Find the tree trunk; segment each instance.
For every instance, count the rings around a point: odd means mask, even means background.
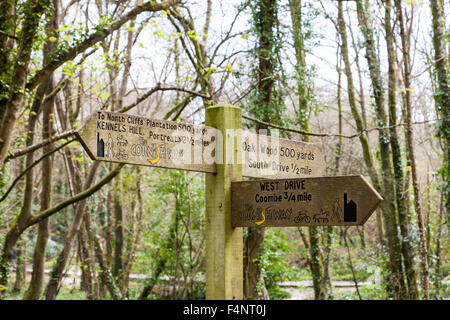
[[[394,169],[394,180],[396,201],[398,213],[400,230],[402,238],[402,253],[404,261],[406,278],[408,286],[408,298],[414,300],[418,299],[418,292],[415,268],[414,267],[414,252],[411,243],[411,238],[409,228],[409,212],[407,203],[408,199],[404,190],[405,182],[404,169],[402,163],[401,150],[396,127],[397,123],[396,96],[396,71],[395,62],[396,60],[394,48],[394,32],[391,26],[391,18],[390,13],[392,6],[390,0],[385,0],[385,28],[387,47],[389,69],[388,92],[390,144],[391,144],[393,169]]]
[[[355,55],[355,63],[357,70],[359,86],[359,102],[361,110],[361,115],[363,120],[364,126],[364,128],[367,128],[367,122],[366,109],[364,93],[364,88],[362,74],[361,70],[359,57],[361,48],[356,44],[353,33],[353,28],[352,27],[350,17],[349,19],[349,31],[353,49],[354,47]],[[348,7],[347,10],[347,14],[349,10],[349,8]],[[369,139],[369,136],[366,137]]]
[[[342,135],[342,96],[341,91],[342,93],[342,88],[341,83],[342,79],[341,58],[339,53],[340,49],[338,46],[337,53],[336,70],[338,74],[337,95],[336,100],[337,98],[338,116],[338,131],[339,135]],[[343,142],[341,136],[339,136],[338,141],[336,145],[335,158],[335,163],[333,173],[335,175],[339,174],[340,165],[340,161],[342,154],[342,146]]]
[[[80,260],[81,264],[80,266],[82,277],[83,283],[82,290],[85,291],[87,300],[91,300],[95,299],[95,291],[93,279],[93,273],[96,271],[92,269],[92,263],[90,260],[90,256],[87,244],[88,242],[86,238],[85,232],[81,229],[77,235],[78,244]]]
[[[114,278],[110,270],[105,262],[105,257],[104,252],[101,246],[99,237],[95,234],[92,226],[90,214],[86,214],[85,219],[85,225],[89,240],[89,241],[95,248],[95,252],[97,260],[99,264],[100,269],[99,273],[100,275],[100,279],[111,295],[111,299],[116,300],[121,300],[122,298],[121,292],[114,280]]]
[[[63,248],[58,256],[57,261],[52,270],[50,278],[46,288],[45,297],[48,300],[55,300],[62,280],[64,271],[77,234],[80,228],[86,205],[88,199],[84,199],[76,205],[74,220],[66,237]],[[93,184],[100,162],[96,160],[92,165],[84,185],[84,189],[88,189]]]
[[[106,249],[105,247],[106,253],[105,251],[106,257],[106,263],[109,265],[112,260],[113,252],[113,235],[114,222],[113,215],[113,190],[114,186],[112,184],[108,189],[107,197],[106,202],[106,225],[104,237],[105,243]],[[113,168],[113,164],[111,162],[110,166],[111,170]]]
[[[49,236],[49,219],[46,219],[39,223],[38,232],[33,259],[33,270],[29,287],[23,298],[25,300],[36,300],[40,299],[44,277],[44,267],[46,255],[46,249]],[[42,160],[42,188],[40,208],[44,211],[52,206],[52,178],[53,160],[50,155]],[[44,103],[43,110],[43,139],[49,139],[52,135],[53,101],[48,101]],[[53,144],[48,144],[43,149],[43,153],[50,152],[53,148]],[[51,92],[53,87],[52,78],[50,78],[46,92]]]
[[[297,118],[298,118],[300,128],[308,132],[309,128],[310,109],[308,103],[309,93],[309,89],[307,85],[308,70],[307,70],[305,53],[304,38],[304,34],[302,22],[302,0],[289,0],[290,13],[292,24],[292,33],[294,45],[296,61],[295,69],[297,81],[297,91],[299,106]],[[306,142],[310,137],[306,135],[302,137]]]
[[[33,271],[29,287],[23,298],[27,300],[36,300],[40,298],[44,279],[44,267],[46,255],[46,248],[49,235],[49,219],[46,219],[39,224],[33,260]],[[52,206],[52,186],[53,156],[48,156],[42,160],[42,178],[41,211],[48,209]],[[43,102],[42,109],[43,118],[42,139],[44,140],[53,137],[53,124],[55,119],[54,114],[54,97]],[[59,9],[59,1],[53,0],[52,16],[46,27],[46,32],[48,37],[57,34]],[[53,75],[50,75],[43,83],[45,96],[54,90]],[[43,58],[45,61],[56,45],[51,41],[47,41],[44,46],[43,51]],[[43,147],[43,153],[45,154],[53,150],[53,144],[49,144]]]
[[[129,240],[127,243],[127,255],[126,262],[124,266],[124,279],[123,294],[126,298],[129,282],[131,269],[134,262],[135,255],[138,247],[143,224],[142,219],[144,212],[144,206],[141,189],[141,171],[139,166],[136,166],[136,173],[138,177],[136,185],[136,192],[138,204],[138,213],[136,218],[134,219],[133,224],[137,224],[137,228],[130,232]]]
[[[278,110],[274,103],[274,93],[275,81],[274,77],[275,69],[276,49],[274,33],[277,23],[277,2],[274,0],[258,0],[252,6],[253,20],[253,24],[256,30],[258,41],[256,49],[256,54],[258,60],[256,98],[250,112],[260,117],[266,122],[270,122],[275,118]],[[261,282],[261,268],[258,260],[264,247],[264,243],[265,227],[249,227],[244,242],[245,253],[244,268],[244,295],[245,299],[268,299],[265,288],[258,290],[258,287],[264,287],[264,282]],[[268,129],[260,127],[256,129]]]
[[[121,192],[122,180],[120,176],[117,184],[114,188],[113,202],[114,214],[114,253],[114,260],[112,273],[115,278],[116,283],[121,287],[123,283],[123,249],[124,245],[123,222],[123,211],[121,201]]]
[[[9,275],[9,263],[12,256],[14,246],[18,240],[22,231],[30,217],[32,213],[32,205],[34,182],[34,169],[32,168],[26,173],[22,208],[13,228],[10,229],[5,238],[2,250],[2,254],[0,260],[0,289],[7,286]],[[27,127],[27,131],[26,146],[28,147],[34,144],[35,127],[41,108],[41,97],[44,97],[45,88],[42,84],[37,90],[31,109],[30,116]],[[34,163],[34,151],[30,151],[26,156],[25,165],[26,169]],[[0,300],[2,297],[6,290],[0,290]]]
[[[12,0],[4,0],[0,2],[0,78],[4,80],[0,82],[0,104],[0,122],[1,124],[5,111],[5,106],[8,98],[9,89],[6,83],[10,83],[11,79],[10,71],[12,70],[11,56],[14,46],[16,40],[10,36],[15,34],[16,24],[16,1]]]
[[[44,1],[33,0],[25,2],[24,7],[25,13],[17,52],[17,56],[14,67],[11,80],[11,88],[0,128],[0,168],[2,167],[8,151],[13,135],[14,129],[16,122],[17,114],[22,107],[25,91],[25,87],[28,73],[28,69],[34,38],[40,19],[45,7],[48,5],[48,0]]]
[[[25,243],[22,239],[17,245],[16,256],[16,276],[14,284],[12,291],[12,293],[19,293],[22,289],[23,285],[25,284],[26,270],[26,248]]]
[[[434,285],[435,299],[441,299],[440,292],[440,288],[441,290],[443,276],[442,276],[440,267],[441,265],[441,247],[442,225],[444,224],[443,217],[443,206],[444,208],[443,200],[444,202],[443,195],[443,191],[441,191],[440,200],[440,206],[438,219],[437,224],[436,241],[435,239],[436,246],[435,253],[436,261],[434,267],[434,278],[435,276]]]
[[[332,226],[323,227],[323,266],[324,272],[321,286],[325,287],[326,293],[325,299],[332,299],[333,296],[332,291],[331,278],[330,267],[330,263],[332,252],[333,236],[332,238],[334,228]]]
[[[309,227],[310,250],[311,264],[310,263],[313,283],[314,295],[315,300],[325,300],[327,292],[327,287],[323,281],[324,274],[323,257],[323,253],[320,246],[320,233],[318,227]]]
[[[401,254],[401,245],[398,232],[398,225],[396,215],[396,209],[394,199],[394,180],[392,174],[392,168],[390,160],[390,139],[388,129],[379,130],[379,142],[384,192],[383,194],[384,202],[387,207],[387,212],[385,212],[385,228],[387,232],[389,249],[390,261],[396,284],[394,288],[397,299],[403,299],[407,296],[403,272]],[[378,126],[383,127],[387,126],[387,119],[384,104],[384,91],[375,45],[371,23],[370,9],[366,0],[366,7],[363,6],[362,0],[357,0],[358,19],[361,30],[364,36],[365,42],[366,55],[373,91]]]
[[[260,281],[261,279],[261,273],[260,264],[258,261],[259,256],[264,247],[264,242],[265,228],[250,228],[245,239],[245,246],[244,253],[245,251],[244,266],[244,297],[251,300],[258,299],[268,299],[268,296],[264,296],[265,291]]]
[[[297,116],[300,129],[307,131],[309,130],[310,107],[308,103],[310,99],[309,94],[310,89],[307,84],[308,70],[307,70],[303,35],[302,14],[302,0],[290,0],[289,2],[291,19],[293,27],[293,36],[296,61],[295,65],[297,81],[297,91],[299,107]],[[327,278],[324,273],[328,266],[323,265],[324,261],[330,261],[322,256],[321,242],[317,240],[320,236],[320,231],[318,227],[309,227],[311,263],[311,271],[313,280],[315,295],[315,299],[325,299],[327,290]],[[309,135],[303,135],[303,141],[309,141]],[[328,227],[325,232],[331,231]],[[318,256],[311,256],[315,254]]]
[[[388,266],[391,271],[392,275],[389,280],[388,288],[388,293],[393,292],[398,299],[401,295],[400,292],[404,291],[404,285],[402,285],[401,268],[401,261],[398,256],[399,252],[395,246],[397,238],[395,234],[396,230],[395,228],[396,224],[392,224],[393,213],[391,210],[392,205],[383,200],[380,206],[382,212],[385,218],[385,226],[388,237],[388,242],[390,261]],[[342,2],[338,1],[338,22],[337,26],[341,39],[341,53],[344,61],[345,71],[347,78],[347,87],[349,102],[352,114],[355,121],[357,130],[363,132],[364,127],[362,118],[357,108],[352,75],[349,57],[345,22],[343,16],[343,11]],[[362,149],[365,164],[372,182],[377,192],[384,195],[378,175],[375,168],[366,133],[361,133],[359,137]]]
[[[397,17],[399,23],[403,53],[403,67],[405,92],[406,124],[405,128],[406,132],[406,142],[408,146],[409,153],[408,154],[411,164],[412,181],[414,196],[414,205],[418,221],[418,225],[420,248],[420,252],[422,272],[421,283],[423,291],[424,299],[429,300],[428,258],[423,216],[418,181],[414,145],[414,134],[412,124],[412,107],[410,93],[410,70],[410,61],[409,56],[410,48],[409,43],[410,35],[406,33],[403,19],[403,15],[401,3],[399,0],[395,0],[395,2]]]
[[[92,294],[87,298],[90,299],[98,300],[100,296],[100,285],[96,265],[95,247],[93,243],[91,243],[89,236],[87,233],[86,219],[83,219],[85,227],[84,230],[82,227],[83,233],[85,235],[87,251],[87,259],[88,267],[92,276],[91,275],[92,283]],[[102,206],[101,201],[97,207],[95,214],[98,218],[102,210]],[[85,214],[89,214],[88,210]],[[99,223],[99,229],[101,228]]]
[[[449,59],[446,50],[446,44],[449,40],[445,40],[446,34],[444,4],[444,0],[430,0],[431,11],[432,15],[433,44],[434,50],[435,69],[437,80],[437,90],[434,95],[436,107],[440,116],[438,133],[443,141],[444,146],[443,155],[443,165],[440,171],[443,179],[444,201],[445,202],[447,225],[450,229],[450,174],[449,170],[450,154],[450,136],[449,132],[450,124],[450,81],[448,76],[450,72],[449,67]]]
[[[356,291],[360,301],[361,299],[362,301],[361,293],[360,295],[358,282],[357,280],[354,269],[350,251],[349,246],[347,240],[347,233],[348,229],[347,227],[343,233],[344,235],[344,240],[345,246],[347,250],[347,253],[349,261],[349,265],[352,275],[352,276],[355,286]]]

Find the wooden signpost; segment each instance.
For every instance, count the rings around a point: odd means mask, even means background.
[[[231,187],[232,227],[275,226],[280,227],[295,226],[346,226],[363,225],[382,200],[381,196],[372,188],[362,176],[337,176],[333,177],[304,178],[233,182]]]
[[[325,165],[321,152],[316,145],[253,133],[241,129],[242,118],[241,109],[225,103],[206,108],[205,119],[206,127],[179,122],[157,120],[126,114],[96,111],[75,134],[90,157],[94,160],[205,172],[206,222],[206,299],[243,299],[243,231],[241,227],[290,226],[362,225],[383,199],[361,176],[324,177]],[[241,181],[243,176],[257,178],[279,178],[276,180]]]

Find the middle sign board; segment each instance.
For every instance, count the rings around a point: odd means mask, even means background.
[[[311,143],[296,141],[254,133],[247,131],[242,131],[242,174],[244,177],[263,178],[286,178],[309,177],[317,177],[325,175],[325,163],[324,158],[318,147]]]

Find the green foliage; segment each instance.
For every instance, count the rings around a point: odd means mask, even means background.
[[[0,168],[0,194],[3,195],[6,190],[7,186],[7,182],[11,179],[11,168],[10,166],[6,166],[2,168]],[[2,205],[6,205],[4,203],[0,203],[0,210],[2,207]]]
[[[84,300],[86,299],[85,292],[78,290],[65,286],[62,286],[57,296],[57,300]],[[104,300],[109,300],[106,296]]]
[[[269,294],[270,299],[281,299],[286,298],[290,295],[287,292],[282,290],[278,283],[282,281],[287,281],[292,278],[297,271],[288,265],[282,253],[287,253],[290,251],[290,247],[285,235],[282,231],[272,230],[276,228],[270,228],[266,230],[264,241],[264,248],[259,257],[257,263],[260,265],[266,288]]]
[[[363,285],[358,287],[362,300],[385,300],[385,291],[379,285],[375,284],[369,284]],[[347,290],[343,292],[335,297],[338,300],[359,300],[359,296],[357,294],[356,289],[352,288],[351,290]]]
[[[279,117],[287,109],[284,100],[286,92],[280,84],[284,79],[280,57],[280,52],[283,47],[282,32],[277,15],[278,6],[276,1],[272,1],[269,7],[261,1],[250,1],[249,7],[251,11],[253,24],[250,32],[257,40],[251,54],[255,60],[254,67],[251,73],[251,78],[259,83],[252,92],[246,107],[248,111],[259,119],[275,123],[280,125],[284,125],[283,120]]]
[[[379,253],[369,245],[366,244],[366,248],[363,250],[359,236],[353,236],[351,241],[347,241],[349,242],[353,266],[356,278],[358,282],[364,282],[370,279],[377,282],[381,281],[381,275],[383,272],[383,266],[379,263],[378,258]],[[341,245],[334,243],[332,251],[334,252],[334,256],[339,256],[340,258],[335,257],[335,258],[331,260],[331,279],[336,280],[342,280],[353,281],[353,276],[350,269],[347,251]]]
[[[156,290],[156,295],[152,298],[165,299],[198,299],[204,297],[204,281],[201,276],[203,270],[204,222],[204,182],[201,175],[189,173],[177,170],[153,169],[151,174],[145,176],[145,184],[149,186],[152,197],[144,197],[146,214],[149,219],[149,227],[143,231],[142,242],[145,249],[137,253],[134,272],[143,273],[149,275],[155,274],[162,261],[164,261],[164,268],[158,279],[164,278],[169,280],[162,281],[163,287],[170,287],[178,283],[190,283],[183,290],[167,290],[163,288]],[[191,283],[191,276],[196,276]]]
[[[47,258],[48,259],[52,257],[56,257],[62,249],[63,245],[61,242],[57,242],[49,238],[47,244],[46,254]]]
[[[296,121],[291,122],[304,130],[309,130],[309,121],[311,114],[316,115],[326,109],[326,106],[319,104],[316,97],[313,89],[316,76],[316,66],[313,64],[306,64],[306,58],[307,54],[311,53],[311,49],[318,45],[322,36],[318,32],[314,30],[314,25],[321,12],[313,3],[307,3],[300,1],[301,9],[291,5],[291,18],[293,21],[292,32],[293,42],[296,60],[294,68],[295,71],[289,79],[295,81],[295,92],[299,99],[299,106],[296,110]]]

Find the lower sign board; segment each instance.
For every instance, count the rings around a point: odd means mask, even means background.
[[[273,226],[277,227],[294,226],[351,226],[364,224],[382,200],[381,196],[374,190],[362,176],[343,176],[287,179],[231,182],[231,221],[232,227],[238,227]]]

